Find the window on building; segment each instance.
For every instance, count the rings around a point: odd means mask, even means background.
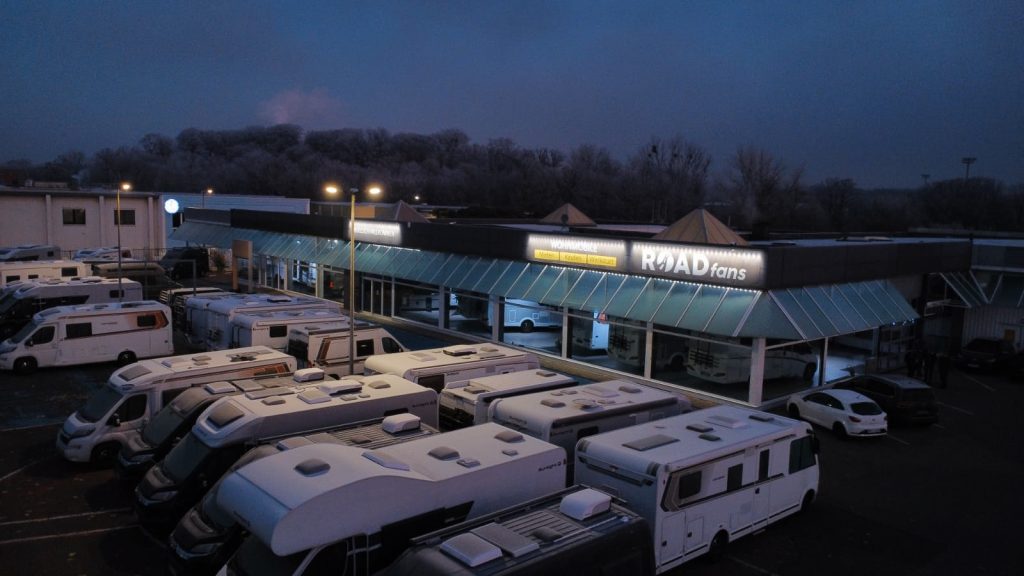
[[[79,208],[63,208],[62,211],[64,225],[86,225],[86,214],[85,209]]]
[[[115,225],[120,224],[131,226],[131,225],[135,225],[135,210],[133,209],[128,210],[124,209],[117,211],[115,208]],[[124,220],[118,221],[118,212],[120,212],[120,216]]]

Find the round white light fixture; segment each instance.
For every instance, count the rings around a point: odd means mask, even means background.
[[[179,210],[179,202],[175,199],[171,198],[164,202],[164,209],[166,213],[171,214],[176,214]]]

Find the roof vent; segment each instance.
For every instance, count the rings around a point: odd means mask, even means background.
[[[435,356],[432,354],[424,352],[415,353],[410,355],[410,357],[420,362],[428,362],[434,360]]]
[[[578,491],[563,498],[558,509],[563,514],[580,522],[610,510],[611,504],[611,496],[590,488]]]
[[[686,429],[701,433],[711,432],[714,429],[712,427],[698,423],[694,423],[686,426]]]
[[[207,419],[215,428],[222,428],[244,416],[244,412],[240,409],[231,401],[223,402],[211,411]]]
[[[386,433],[395,434],[401,432],[420,429],[421,419],[414,414],[408,413],[403,413],[399,414],[394,414],[383,419],[382,424],[382,428]]]
[[[366,385],[372,389],[386,389],[391,387],[390,383],[386,381],[382,380],[376,380],[371,382]]]
[[[304,369],[296,370],[293,375],[293,380],[296,382],[306,382],[323,380],[325,376],[325,372],[319,368],[306,368]]]
[[[524,438],[522,434],[515,432],[511,430],[504,430],[495,434],[494,438],[506,443],[516,443],[524,441]]]
[[[618,386],[618,390],[626,393],[633,394],[637,394],[642,392],[642,388],[636,385],[627,384],[625,385]]]
[[[409,471],[411,467],[395,457],[383,452],[377,451],[367,451],[361,455],[383,467],[396,470]]]
[[[438,446],[428,452],[428,455],[436,459],[445,461],[458,459],[460,455],[458,451],[452,448],[445,446]]]
[[[565,406],[565,403],[558,400],[550,399],[551,398],[546,398],[541,400],[540,404],[553,408],[560,408]]]
[[[299,436],[286,438],[277,442],[275,446],[279,451],[283,451],[293,449],[299,447],[313,444],[313,442],[305,437]]]
[[[543,370],[536,370],[535,374],[542,377],[553,377],[558,375],[559,374],[553,371]]]
[[[233,381],[234,386],[243,392],[250,392],[266,388],[260,383],[255,380],[250,378],[251,379],[245,379],[237,380]]]
[[[623,446],[638,451],[645,451],[679,441],[678,439],[673,437],[661,434],[654,435],[624,443]]]
[[[756,421],[763,422],[771,422],[776,419],[771,415],[766,413],[756,413],[750,415],[749,418]]]
[[[325,394],[333,396],[344,393],[349,393],[361,391],[362,386],[360,382],[349,380],[350,381],[339,380],[341,381],[329,382],[317,385],[317,389]]]
[[[604,398],[608,398],[618,396],[618,393],[613,390],[608,389],[600,386],[594,385],[583,387],[583,392],[599,397]]]
[[[442,551],[469,567],[476,567],[502,557],[501,549],[472,533],[461,533],[445,541],[439,546]]]
[[[476,348],[471,346],[454,346],[441,349],[443,353],[448,355],[457,357],[471,355],[476,353]]]
[[[742,420],[726,416],[719,414],[715,414],[705,419],[708,423],[717,425],[732,429],[738,429],[747,427],[749,424]]]
[[[299,399],[308,404],[317,404],[330,401],[331,397],[317,389],[308,389],[298,394]]]
[[[504,552],[515,558],[528,554],[539,549],[539,544],[529,538],[518,533],[507,527],[497,523],[491,523],[471,530],[470,532],[499,547]]]
[[[225,381],[219,381],[217,382],[211,382],[204,385],[204,390],[210,394],[222,394],[239,391],[232,383]]]
[[[316,458],[312,458],[299,463],[293,468],[304,476],[309,477],[323,474],[330,470],[330,465],[324,461]]]
[[[279,396],[271,396],[273,397],[264,398],[262,401],[263,405],[272,406],[283,404],[285,403],[285,399]]]
[[[267,387],[269,388],[259,389],[245,393],[245,397],[249,399],[257,400],[269,397],[295,393],[292,389],[285,387]]]
[[[719,441],[722,439],[718,436],[713,434],[707,433],[705,433],[698,436],[701,439],[709,441]]]

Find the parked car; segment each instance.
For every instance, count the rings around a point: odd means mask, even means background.
[[[832,430],[842,439],[848,436],[863,437],[886,435],[888,427],[887,414],[870,398],[852,390],[835,389],[824,391],[813,391],[791,395],[787,402],[787,411],[791,417],[806,420]]]
[[[938,421],[938,408],[933,389],[921,381],[911,377],[895,374],[869,374],[858,376],[851,380],[838,384],[836,388],[853,390],[875,401],[888,415],[894,421],[928,424]]]
[[[980,370],[1002,370],[1010,366],[1016,354],[1013,343],[1007,340],[996,338],[977,338],[970,341],[960,352],[956,358],[957,367]]]

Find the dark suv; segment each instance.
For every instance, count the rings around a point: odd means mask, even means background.
[[[209,250],[204,247],[177,247],[169,249],[160,261],[160,265],[164,268],[168,276],[175,280],[183,278],[192,278],[194,261],[195,265],[194,269],[197,277],[207,276],[209,269]]]
[[[1009,367],[1017,353],[1012,342],[1003,339],[991,338],[977,338],[970,341],[959,353],[956,358],[957,365],[962,368],[981,370],[999,370]]]
[[[938,421],[938,411],[936,399],[931,388],[919,380],[906,376],[894,374],[869,374],[859,376],[851,380],[838,384],[836,388],[852,389],[875,401],[889,416],[891,420],[927,424]]]

